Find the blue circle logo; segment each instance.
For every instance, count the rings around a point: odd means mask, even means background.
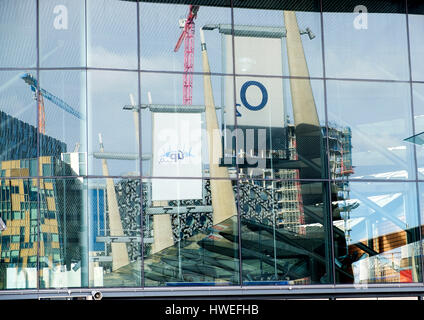
[[[268,101],[268,95],[267,91],[265,87],[262,83],[255,81],[246,81],[241,88],[240,92],[240,96],[242,104],[248,109],[252,111],[256,111],[260,110],[265,107]],[[256,86],[261,90],[262,96],[262,101],[257,106],[253,106],[247,102],[246,93],[247,89],[251,86]]]

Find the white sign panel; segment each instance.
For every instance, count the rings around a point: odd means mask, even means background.
[[[154,177],[191,177],[202,178],[201,131],[201,115],[188,113],[155,113],[152,115],[153,121],[153,162],[152,173]],[[152,186],[152,201],[171,200],[202,199],[202,181],[199,179],[153,179]]]
[[[241,76],[236,78],[236,103],[237,125],[242,126],[281,127],[284,125],[283,86],[282,78],[258,77]],[[272,75],[282,75],[282,42],[281,38],[266,38],[234,36],[236,70],[236,74]],[[225,116],[226,124],[231,126],[234,125],[234,83],[232,77],[225,77],[225,102],[226,112]],[[232,43],[231,35],[223,35],[225,42],[225,51],[226,70],[232,73]]]

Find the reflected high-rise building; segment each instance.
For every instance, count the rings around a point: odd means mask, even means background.
[[[36,270],[40,271],[39,276],[44,280],[40,282],[40,287],[49,287],[48,278],[52,268],[63,267],[68,271],[73,267],[81,262],[81,254],[78,242],[83,207],[81,193],[82,188],[80,180],[74,179],[61,179],[47,178],[56,175],[72,175],[73,171],[68,164],[60,160],[61,154],[67,151],[65,144],[49,136],[40,135],[40,148],[45,156],[35,158],[37,151],[33,143],[37,141],[37,131],[35,127],[29,125],[2,112],[0,126],[2,141],[8,144],[4,146],[0,166],[1,171],[0,186],[1,190],[0,199],[0,216],[6,224],[6,229],[1,232],[0,237],[1,264],[0,281],[0,288],[37,287],[36,278]],[[25,273],[25,283],[20,280],[21,272]]]

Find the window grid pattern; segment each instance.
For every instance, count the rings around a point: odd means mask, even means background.
[[[138,92],[137,96],[138,104],[141,104],[140,77],[145,74],[181,75],[185,72],[179,71],[144,69],[140,62],[141,50],[140,35],[143,31],[140,27],[140,2],[136,2],[137,6],[137,39],[133,39],[137,44],[137,69],[85,67],[69,67],[57,68],[40,66],[40,24],[39,13],[41,0],[34,0],[37,4],[37,62],[36,67],[29,66],[15,67],[0,67],[0,71],[34,71],[39,79],[40,72],[51,70],[58,71],[77,70],[85,72],[86,80],[88,72],[93,70],[114,71],[125,71],[137,73],[138,81]],[[405,83],[410,85],[410,97],[411,115],[414,116],[413,84],[424,84],[424,81],[413,80],[411,72],[411,58],[408,19],[408,0],[404,2],[406,10],[405,14],[406,18],[405,28],[407,32],[409,75],[409,80],[366,79],[326,77],[325,44],[325,20],[323,16],[323,4],[326,0],[319,1],[321,9],[320,17],[321,31],[321,50],[323,73],[323,77],[302,77],[262,75],[248,75],[253,78],[257,77],[265,78],[319,80],[323,81],[324,89],[325,129],[330,131],[327,109],[327,84],[329,80],[387,83]],[[283,179],[265,175],[261,183],[272,183],[285,186],[285,191],[277,191],[279,199],[285,199],[284,204],[280,209],[285,212],[292,213],[287,220],[296,226],[299,218],[295,214],[299,212],[298,203],[289,200],[296,200],[289,190],[296,187],[297,182],[306,181],[313,181],[326,183],[330,194],[331,183],[341,182],[333,176],[320,179],[300,179],[292,174],[294,173],[289,171]],[[99,175],[85,175],[71,176],[64,175],[56,176],[37,173],[36,177],[38,186],[43,179],[72,179],[76,178],[93,179],[103,179],[107,176]],[[398,179],[389,182],[394,183],[403,183],[414,184],[418,194],[419,184],[424,182],[418,175],[416,147],[414,145],[414,177],[407,179]],[[46,211],[45,196],[40,192],[38,196],[38,234],[37,239],[41,239],[43,235],[40,228],[40,222]],[[330,146],[329,135],[326,135],[326,149],[328,161],[326,164],[328,172],[333,172],[337,164],[334,159],[334,155],[329,154]],[[87,61],[87,4],[89,0],[85,0],[85,26],[84,31],[85,61]],[[349,178],[350,182],[362,182],[387,183],[387,179],[382,178],[368,179],[362,179]],[[142,127],[139,129],[139,159],[140,172],[143,172],[142,149],[142,141],[141,137]],[[235,84],[235,79],[244,75],[235,73],[235,66],[232,73],[211,73],[212,76],[232,76]],[[336,286],[335,277],[334,248],[332,246],[331,265],[332,281]],[[231,12],[231,22],[234,27],[234,12],[238,8],[233,6],[233,0],[228,7]],[[131,178],[138,179],[142,182],[156,177],[141,175]],[[330,205],[326,222],[332,225],[332,209]],[[239,175],[240,170],[238,168],[236,178],[237,188],[244,177]],[[37,146],[38,161],[40,161],[40,136],[38,133]],[[31,179],[31,176],[11,176],[7,179]],[[140,270],[142,282],[140,287],[144,287],[144,267]],[[40,251],[37,255],[37,269],[41,266]],[[333,239],[333,232],[330,226],[328,238]],[[86,94],[86,114],[88,114],[89,104]],[[123,176],[111,175],[106,178],[123,178]],[[420,199],[417,195],[417,208],[420,208]],[[242,257],[240,252],[240,270],[242,270]],[[203,72],[194,72],[193,75],[203,75]],[[140,254],[144,261],[144,250],[141,250]],[[140,224],[142,229],[144,221],[141,217]],[[413,132],[415,133],[414,121],[412,117]],[[240,236],[240,221],[238,221],[238,228]],[[240,283],[243,283],[241,271],[240,276]],[[89,132],[87,120],[85,129]],[[142,123],[140,113],[138,123]],[[237,117],[235,116],[235,125],[237,128]],[[143,193],[141,193],[141,202],[143,202]],[[40,288],[38,280],[36,288]],[[88,81],[86,81],[86,91],[88,91],[87,85]],[[234,51],[237,51],[237,47],[233,47]],[[30,237],[35,237],[32,232]],[[421,244],[421,232],[419,241]],[[13,237],[12,242],[17,241]],[[180,178],[171,177],[175,180]],[[188,179],[184,177],[179,179]]]

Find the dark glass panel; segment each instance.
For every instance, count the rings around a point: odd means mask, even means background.
[[[145,218],[144,233],[150,235],[151,243],[146,245],[145,250],[144,273],[146,286],[229,285],[239,284],[239,261],[236,202],[236,181],[220,179],[204,180],[174,179],[153,179],[143,182],[143,205]],[[155,185],[173,184],[178,191],[176,196],[161,197]],[[200,184],[200,189],[195,184]]]
[[[88,247],[89,257],[90,286],[97,287],[138,287],[142,285],[141,275],[142,261],[141,208],[141,189],[140,180],[128,178],[117,179],[107,178],[105,179],[89,179],[88,185],[89,249]],[[149,243],[149,239],[145,239],[144,243]]]
[[[302,182],[290,180],[275,181],[253,180],[243,180],[240,185],[241,247],[243,266],[243,280],[245,285],[271,285],[308,284],[331,283],[331,267],[329,263],[331,243],[327,226],[329,216],[328,187],[327,183],[313,182]],[[225,231],[220,233],[225,237]]]

